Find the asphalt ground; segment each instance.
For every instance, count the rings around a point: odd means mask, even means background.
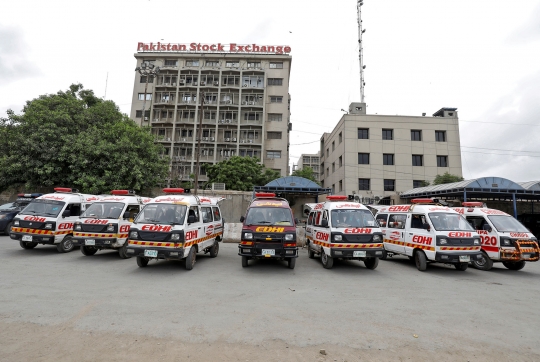
[[[31,250],[23,250],[16,241],[0,236],[0,361],[96,360],[144,360],[303,361],[408,360],[475,361],[540,360],[540,312],[538,306],[540,294],[540,263],[529,263],[522,271],[510,271],[498,263],[488,273],[470,268],[464,272],[443,264],[430,264],[426,272],[420,272],[408,258],[396,257],[380,262],[377,269],[369,270],[359,261],[335,261],[333,269],[325,270],[318,259],[308,259],[306,250],[302,248],[294,270],[287,269],[286,263],[272,260],[252,261],[248,268],[242,268],[236,244],[220,244],[219,257],[199,256],[193,270],[185,270],[183,262],[153,261],[145,268],[138,268],[134,258],[122,260],[115,251],[102,251],[91,257],[83,256],[79,249],[67,254],[59,254],[55,247],[40,245]]]

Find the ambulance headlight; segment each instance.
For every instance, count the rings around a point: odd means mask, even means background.
[[[180,234],[176,233],[172,234],[171,235],[170,240],[172,241],[176,241],[180,240]]]
[[[74,229],[76,231],[81,231],[82,229],[82,228],[81,224],[75,224]]]
[[[253,234],[251,233],[245,233],[244,235],[244,239],[249,240],[253,239]]]
[[[294,238],[293,234],[286,234],[285,236],[285,240],[288,241],[292,241]]]
[[[19,220],[15,220],[14,222],[14,226],[19,226]]]
[[[334,235],[334,241],[342,241],[342,235]]]
[[[52,224],[50,223],[46,223],[45,225],[45,229],[52,229]]]
[[[439,241],[439,245],[447,245],[448,243],[447,239],[443,238],[441,238],[437,241]]]
[[[130,238],[133,239],[138,239],[139,235],[138,237],[138,232],[136,231],[131,231],[130,234]]]
[[[377,235],[373,235],[373,241],[376,242],[380,242],[382,240],[381,235],[375,234]]]
[[[112,224],[107,227],[107,232],[114,232],[115,226],[114,228],[114,224],[113,226]]]
[[[511,239],[503,238],[501,238],[500,241],[501,246],[512,246],[512,242]]]
[[[474,239],[473,244],[476,245],[481,245],[480,240],[481,239]]]

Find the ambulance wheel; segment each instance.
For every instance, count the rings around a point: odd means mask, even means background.
[[[525,265],[525,261],[513,262],[502,261],[503,265],[510,270],[519,270],[523,269]]]
[[[84,245],[80,247],[82,254],[86,256],[91,256],[95,254],[98,250],[97,248],[90,246],[84,246]]]
[[[454,267],[458,270],[463,271],[467,270],[468,266],[468,263],[458,263],[454,264]]]
[[[249,264],[248,263],[249,258],[246,256],[242,256],[242,267],[248,267]]]
[[[321,260],[322,264],[325,269],[330,269],[333,267],[333,263],[334,261],[332,257],[327,255],[324,251],[324,250],[321,249]]]
[[[485,251],[482,251],[482,255],[480,259],[474,260],[472,262],[473,267],[480,270],[487,271],[491,269],[493,265],[493,261],[490,259]]]
[[[129,243],[126,241],[124,245],[117,251],[119,251],[119,255],[121,259],[129,259],[131,256],[127,254],[127,248]]]
[[[4,230],[4,233],[7,235],[9,235],[12,227],[13,226],[13,222],[10,222],[10,224],[9,222]]]
[[[72,251],[75,247],[72,240],[72,236],[66,236],[58,245],[57,243],[57,248],[58,252],[65,253]]]
[[[146,257],[137,256],[137,265],[140,267],[146,267],[148,264],[149,263],[149,259],[145,258]]]
[[[20,246],[24,249],[32,249],[36,247],[38,243],[34,243],[30,242],[31,243],[23,242],[21,239],[20,244]]]
[[[416,266],[419,271],[425,271],[427,268],[427,259],[424,252],[421,250],[416,250],[414,257]]]
[[[384,260],[387,260],[388,255],[386,250],[383,250],[382,252],[382,256],[378,259]]]
[[[307,245],[308,251],[308,256],[310,259],[314,259],[315,257],[315,252],[311,249],[310,244]]]
[[[377,268],[379,260],[377,257],[372,257],[374,258],[366,258],[364,261],[364,265],[365,263],[366,268],[373,270],[373,269]]]
[[[185,266],[186,270],[192,270],[195,264],[196,260],[196,252],[195,247],[191,247],[187,257],[185,261]]]
[[[216,239],[213,245],[210,249],[210,257],[214,258],[217,257],[217,256],[219,252],[219,244],[217,240]]]
[[[289,269],[293,269],[295,268],[296,258],[289,258],[288,261],[288,267]]]

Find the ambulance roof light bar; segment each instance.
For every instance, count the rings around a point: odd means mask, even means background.
[[[432,199],[428,198],[419,198],[417,199],[412,199],[411,202],[413,204],[432,204],[436,203],[436,201]]]
[[[171,194],[180,194],[184,193],[184,189],[182,188],[165,188],[162,190],[164,193]]]
[[[21,193],[17,195],[18,197],[35,198],[36,198],[43,195],[42,193],[36,193],[28,194],[30,193],[24,194],[25,193]]]
[[[255,193],[255,197],[258,198],[272,198],[276,197],[276,194],[274,193]]]
[[[77,193],[80,192],[76,189],[60,187],[57,187],[53,189],[55,192],[66,193]]]
[[[329,201],[346,201],[348,200],[348,196],[346,195],[331,195],[326,197],[326,199]]]
[[[463,201],[462,206],[467,207],[482,207],[485,205],[481,202],[464,202]]]
[[[135,191],[133,190],[112,190],[111,193],[113,195],[135,195]]]

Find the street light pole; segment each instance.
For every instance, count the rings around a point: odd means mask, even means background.
[[[143,100],[142,117],[142,121],[146,120],[145,119],[145,108],[148,83],[150,78],[154,78],[159,74],[160,70],[160,68],[151,63],[147,62],[143,62],[139,68],[138,66],[135,70],[139,72],[140,75],[146,77],[145,87]]]

